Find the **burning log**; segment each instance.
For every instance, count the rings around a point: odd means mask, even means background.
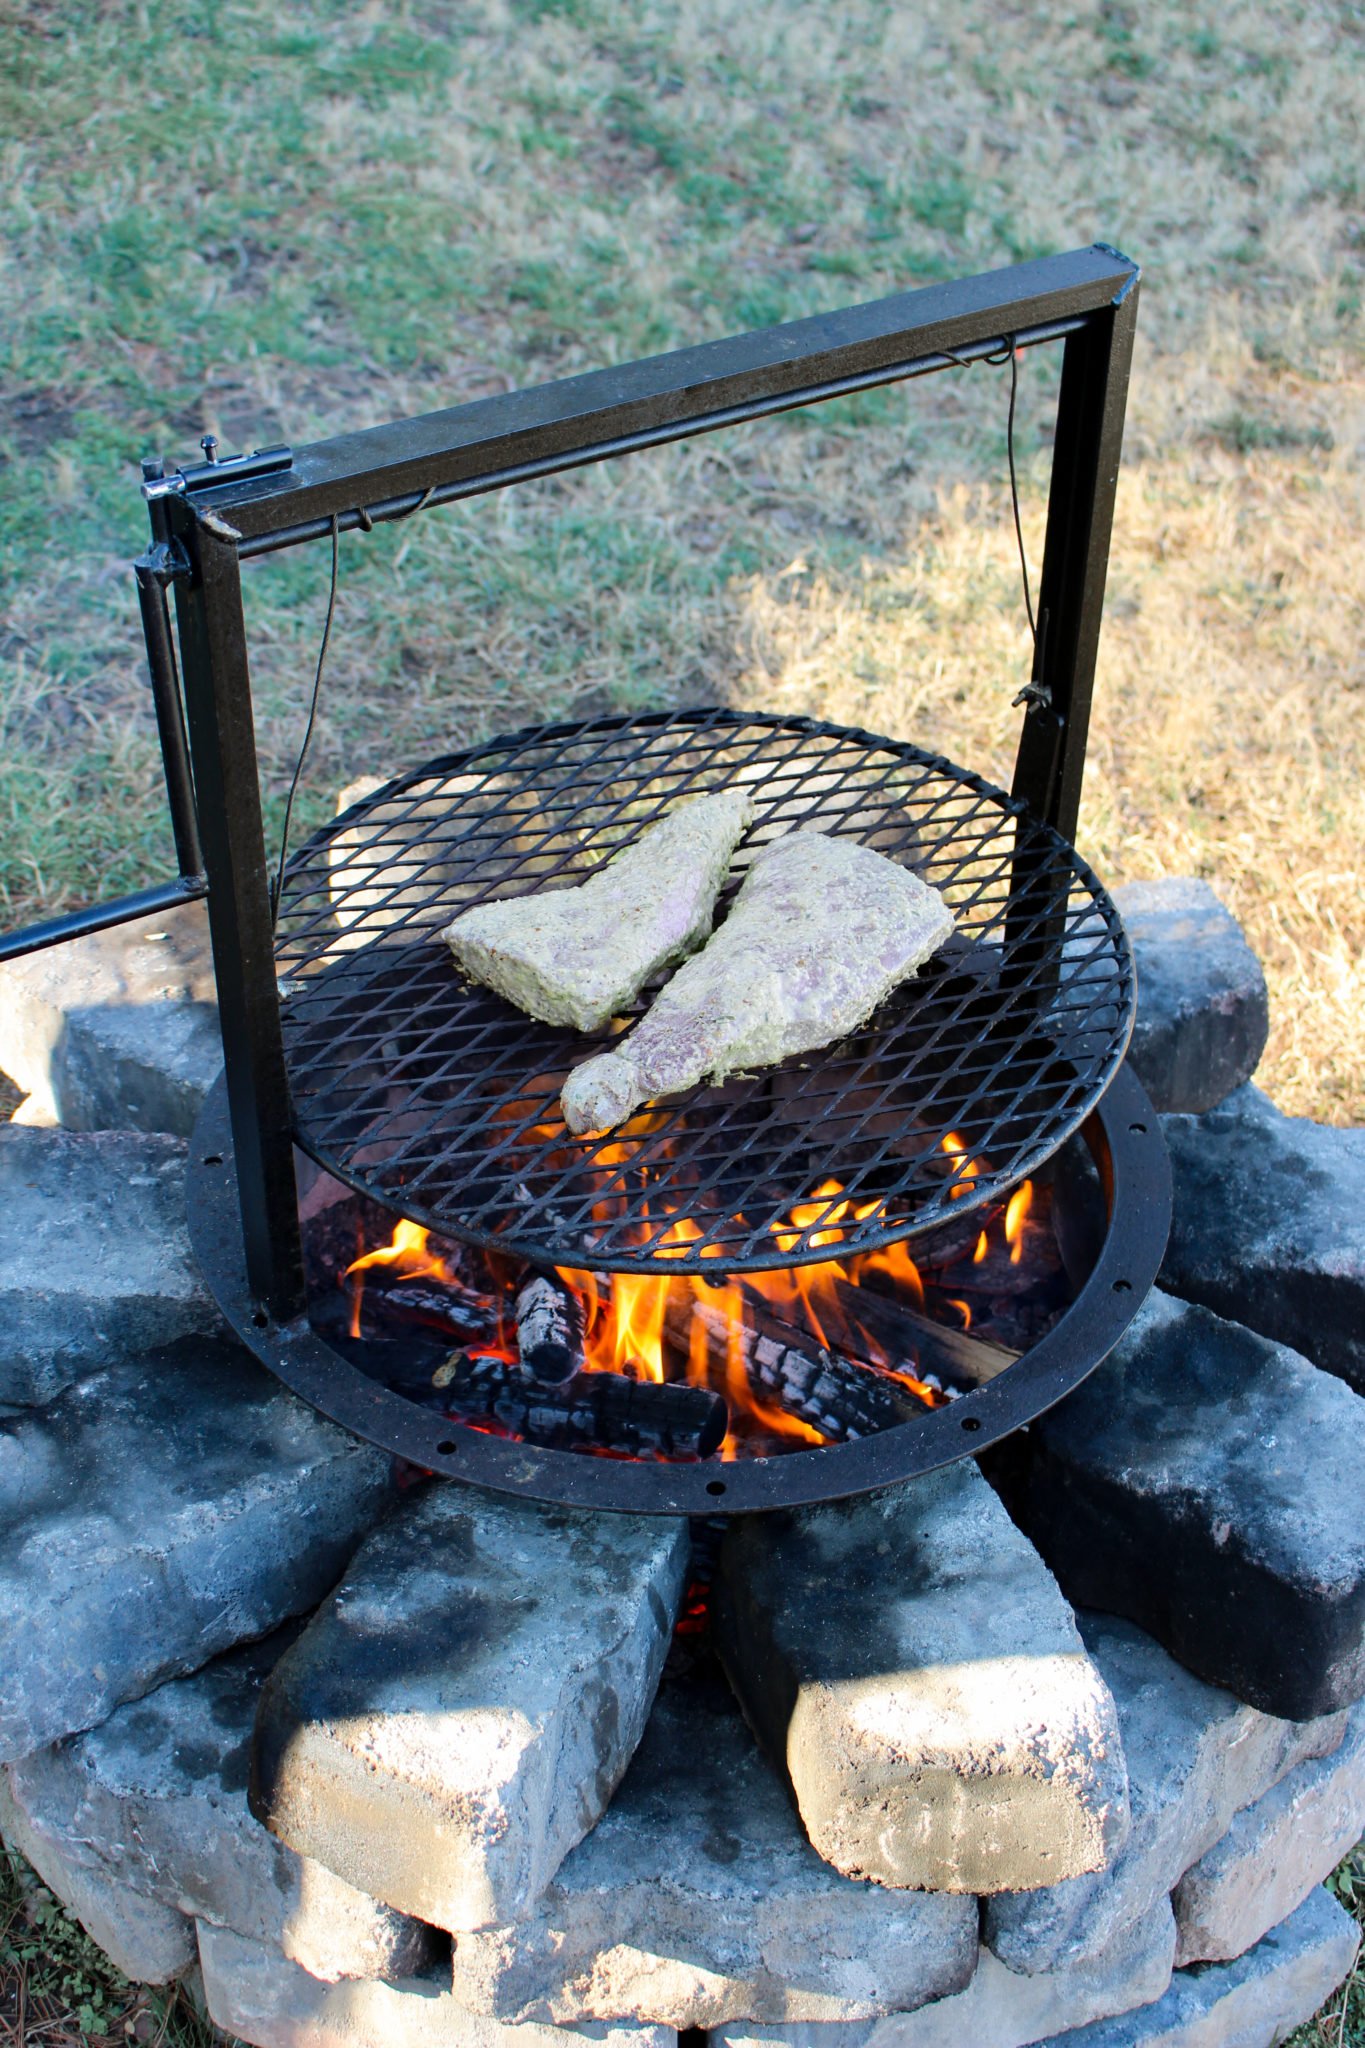
[[[746,1319],[736,1325],[724,1310],[699,1300],[669,1304],[663,1331],[670,1348],[683,1358],[688,1356],[692,1323],[699,1323],[706,1335],[709,1358],[714,1367],[722,1370],[734,1343],[750,1381],[766,1390],[780,1407],[832,1440],[849,1440],[877,1433],[925,1413],[927,1404],[889,1373],[816,1347],[773,1318],[756,1327]]]
[[[728,1410],[722,1396],[705,1389],[633,1379],[615,1373],[585,1372],[561,1387],[530,1381],[517,1365],[497,1356],[474,1356],[458,1351],[438,1367],[431,1382],[446,1412],[468,1421],[493,1420],[523,1441],[550,1449],[598,1450],[639,1457],[708,1458],[719,1449],[728,1429]]]
[[[840,1312],[853,1330],[860,1328],[895,1367],[904,1367],[923,1379],[932,1375],[947,1387],[955,1380],[973,1386],[985,1384],[1017,1360],[1018,1352],[941,1324],[900,1302],[838,1277],[832,1283]]]
[[[377,1265],[364,1273],[365,1288],[362,1300],[362,1316],[390,1325],[426,1328],[461,1343],[494,1339],[500,1327],[500,1306],[497,1298],[435,1274],[409,1275]]]
[[[538,1274],[525,1283],[516,1298],[517,1343],[521,1363],[540,1383],[561,1385],[583,1369],[585,1353],[585,1308],[579,1296],[556,1276]]]

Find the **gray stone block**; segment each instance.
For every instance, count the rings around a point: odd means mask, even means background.
[[[808,1844],[779,1777],[760,1755],[719,1672],[709,1666],[687,1678],[666,1676],[638,1753],[605,1816],[564,1861],[530,1919],[518,1926],[458,1937],[453,1982],[458,2003],[501,2019],[571,2024],[631,2015],[681,2028],[711,2026],[731,2018],[826,2021],[912,2008],[967,1985],[977,1962],[977,1910],[974,1898],[892,1891],[861,1885],[832,1871]]]
[[[1174,1662],[1157,1644],[1127,1623],[1096,1615],[1080,1616],[1085,1640],[1114,1697],[1128,1766],[1131,1825],[1128,1840],[1106,1873],[1078,1878],[1046,1890],[998,1895],[984,1902],[983,1937],[1001,1961],[1017,1972],[1036,1973],[1077,1966],[1110,1950],[1123,1932],[1161,1908],[1181,1875],[1223,1836],[1238,1810],[1257,1800],[1301,1761],[1330,1754],[1341,1746],[1347,1716],[1339,1713],[1306,1724],[1274,1719],[1201,1682]]]
[[[1121,1842],[1127,1825],[1126,1780],[1113,1703],[1087,1654],[1057,1584],[969,1462],[861,1501],[736,1521],[724,1542],[714,1605],[716,1643],[747,1715],[773,1759],[786,1767],[811,1842],[838,1870],[887,1884],[967,1893],[1048,1883],[1101,1867]]]
[[[1270,1024],[1265,976],[1238,923],[1206,882],[1189,878],[1165,878],[1121,886],[1113,892],[1132,946],[1138,980],[1138,1006],[1129,1059],[1158,1110],[1198,1112],[1213,1108],[1251,1077],[1264,1049]]]
[[[1365,1707],[1354,1708],[1343,1745],[1328,1757],[1299,1764],[1265,1795],[1236,1815],[1225,1835],[1181,1879],[1173,1894],[1178,1930],[1177,1963],[1227,1960],[1240,1955],[1292,1914],[1313,1888],[1322,1882],[1365,1833]]]
[[[1040,2048],[1276,2048],[1298,2025],[1309,2020],[1350,1972],[1361,1939],[1354,1919],[1325,1891],[1317,1890],[1289,1918],[1238,1959],[1221,1965],[1178,1970],[1164,1996],[1141,2009],[1054,2037]]]
[[[1032,1426],[1025,1459],[1001,1478],[1016,1519],[1033,1539],[1073,1602],[1134,1619],[1194,1672],[1269,1713],[1304,1720],[1353,1703],[1365,1690],[1365,1529],[1357,1508],[1359,1473],[1365,1465],[1365,1401],[1296,1353],[1155,1289],[1109,1358],[1078,1390]]]
[[[189,1244],[185,1215],[185,1146],[172,1137],[116,1133],[72,1135],[63,1131],[0,1125],[0,1240],[5,1245],[0,1280],[0,1402],[28,1406],[52,1400],[84,1374],[110,1364],[118,1354],[221,1328],[221,1318],[202,1281]]]
[[[1164,1899],[1142,1925],[1126,1930],[1106,1954],[1043,1976],[1021,1977],[1009,1972],[986,1950],[967,1990],[905,2014],[894,2014],[867,2022],[757,2027],[738,2022],[711,2032],[713,2048],[758,2048],[761,2042],[777,2048],[1019,2048],[1159,1998],[1170,1982],[1175,1933],[1168,1903]]]
[[[505,1923],[526,1916],[563,1858],[601,1816],[641,1735],[676,1617],[689,1553],[686,1525],[672,1520],[572,1513],[439,1484],[411,1499],[361,1548],[341,1585],[270,1676],[258,1713],[252,1808],[283,1840],[373,1896],[452,1932]]]
[[[205,906],[195,903],[0,965],[0,1067],[64,1128],[76,1131],[132,1130],[189,1134],[203,1098],[222,1066],[222,1057]]]
[[[318,1978],[403,1977],[431,1966],[446,1944],[428,1928],[367,1897],[275,1840],[250,1814],[246,1797],[252,1727],[261,1684],[296,1632],[294,1628],[217,1659],[198,1673],[169,1683],[116,1711],[99,1729],[33,1754],[10,1767],[13,1793],[30,1826],[70,1864],[194,1917],[273,1945]]]
[[[459,2009],[447,1984],[434,1977],[408,1979],[399,1984],[370,1981],[324,1985],[268,1947],[202,1922],[199,1928],[199,1949],[207,2011],[216,2025],[255,2048],[577,2048],[577,2044],[596,2043],[602,2048],[675,2048],[672,2033],[660,2027],[628,2024],[569,2031],[537,2025],[509,2026]]]
[[[1161,1275],[1165,1290],[1209,1307],[1295,1349],[1365,1394],[1365,1129],[1340,1129],[1284,1115],[1258,1090],[1248,1085],[1214,1114],[1163,1119],[1173,1170],[1174,1200],[1172,1231]]]
[[[181,1913],[61,1856],[44,1836],[31,1827],[13,1795],[6,1770],[0,1766],[0,1838],[24,1859],[125,1977],[138,1982],[163,1985],[182,1975],[196,1960],[194,1924]]]
[[[90,1377],[46,1408],[0,1419],[0,1760],[11,1759],[104,1721],[117,1706],[310,1606],[334,1583],[355,1544],[391,1496],[390,1461],[333,1426],[282,1389],[237,1344],[195,1337]]]

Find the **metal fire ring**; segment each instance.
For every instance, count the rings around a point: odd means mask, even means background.
[[[950,1404],[863,1440],[751,1461],[674,1463],[603,1459],[507,1441],[437,1416],[377,1384],[331,1350],[302,1319],[278,1326],[251,1295],[246,1276],[225,1093],[221,1080],[208,1097],[191,1141],[188,1198],[191,1240],[208,1284],[229,1322],[261,1362],[315,1408],[361,1438],[434,1473],[501,1493],[575,1508],[678,1515],[760,1512],[852,1496],[904,1481],[986,1449],[1063,1399],[1099,1365],[1132,1319],[1156,1279],[1172,1214],[1170,1168],[1158,1117],[1130,1069],[1124,1065],[1081,1131],[1108,1201],[1107,1227],[1092,1269],[1074,1302],[1050,1333],[991,1382]]]
[[[351,807],[301,848],[286,872],[276,944],[296,1142],[352,1188],[435,1230],[542,1264],[647,1272],[751,1271],[827,1258],[829,1215],[817,1205],[796,1231],[789,1210],[831,1179],[864,1218],[841,1221],[840,1257],[896,1242],[1004,1195],[1076,1130],[1119,1068],[1133,1024],[1135,976],[1118,912],[1088,867],[1062,837],[992,783],[917,747],[815,720],[712,708],[533,727],[409,771]],[[738,850],[722,913],[757,847],[797,827],[849,835],[912,868],[942,892],[957,916],[956,936],[860,1030],[822,1052],[662,1101],[603,1138],[572,1139],[557,1102],[566,1071],[612,1040],[543,1026],[459,975],[438,933],[459,911],[481,901],[579,882],[681,800],[739,784],[753,791],[757,819]],[[681,1218],[692,1241],[668,1241]]]

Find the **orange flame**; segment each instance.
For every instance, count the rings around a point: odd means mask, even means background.
[[[955,1168],[954,1183],[950,1189],[950,1199],[957,1199],[969,1191],[969,1184],[981,1175],[982,1163],[971,1155],[964,1139],[955,1132],[949,1132],[941,1142],[941,1148]]]
[[[1025,1180],[1010,1198],[1005,1217],[1005,1236],[1010,1248],[1010,1262],[1016,1266],[1021,1262],[1024,1242],[1024,1226],[1033,1205],[1033,1186],[1031,1180]]]
[[[561,1279],[578,1293],[585,1309],[585,1368],[660,1382],[677,1377],[724,1393],[733,1419],[720,1455],[727,1460],[743,1454],[744,1438],[754,1433],[814,1447],[829,1440],[751,1381],[743,1341],[757,1295],[780,1322],[808,1336],[815,1345],[891,1375],[929,1407],[943,1405],[945,1392],[919,1375],[915,1358],[890,1357],[858,1320],[855,1288],[874,1279],[873,1293],[890,1291],[922,1314],[926,1304],[926,1284],[905,1240],[846,1260],[830,1257],[734,1280],[724,1275],[668,1274],[669,1260],[700,1250],[702,1258],[723,1259],[723,1251],[692,1217],[673,1217],[651,1245],[659,1276],[559,1269]],[[881,1201],[854,1202],[838,1179],[829,1178],[769,1226],[777,1250],[786,1256],[812,1249],[831,1252],[848,1240],[849,1228],[879,1214]],[[456,1278],[430,1246],[425,1228],[403,1219],[389,1244],[356,1258],[345,1270],[352,1287],[352,1335],[359,1335],[364,1273],[375,1266],[396,1266],[405,1277]],[[635,1118],[627,1134],[595,1148],[590,1165],[598,1177],[597,1221],[612,1221],[622,1192],[646,1193],[650,1168],[638,1161],[638,1138],[648,1136],[660,1118]],[[971,1264],[981,1266],[1001,1232],[1012,1263],[1020,1263],[1034,1188],[1025,1181],[1009,1199],[1002,1225],[997,1213],[977,1235]],[[939,1142],[952,1174],[950,1199],[959,1199],[988,1169],[955,1131]],[[964,1332],[973,1326],[970,1302],[936,1292],[935,1302],[954,1311]],[[677,1316],[677,1305],[705,1304],[723,1320],[725,1342],[711,1336],[717,1317]],[[493,1349],[510,1360],[517,1355],[509,1318]],[[549,1145],[564,1143],[556,1127],[545,1125],[531,1135]],[[651,1220],[646,1206],[646,1230],[657,1233],[660,1212]],[[510,1298],[514,1275],[510,1269],[502,1277]],[[682,1323],[687,1329],[685,1358],[680,1355]]]
[[[446,1280],[454,1279],[444,1261],[428,1251],[429,1232],[426,1228],[402,1218],[397,1225],[390,1243],[362,1255],[347,1265],[343,1278],[355,1280],[351,1292],[350,1335],[358,1338],[361,1334],[361,1311],[364,1289],[363,1272],[377,1266],[394,1266],[407,1278],[434,1277]]]

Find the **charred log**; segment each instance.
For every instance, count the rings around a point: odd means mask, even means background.
[[[437,1369],[431,1385],[443,1411],[469,1423],[494,1422],[518,1438],[541,1447],[568,1450],[595,1450],[639,1457],[706,1458],[718,1452],[728,1427],[728,1410],[722,1397],[709,1390],[633,1379],[619,1374],[586,1372],[560,1387],[530,1381],[519,1366],[501,1358],[456,1352]]]
[[[529,1279],[518,1293],[516,1301],[517,1344],[521,1363],[538,1382],[561,1385],[582,1370],[584,1362],[585,1309],[578,1295],[556,1276],[540,1274]]]
[[[497,1298],[437,1275],[403,1276],[380,1264],[357,1276],[365,1281],[361,1304],[362,1325],[381,1325],[390,1328],[419,1328],[429,1330],[458,1343],[490,1340],[498,1336],[502,1311]]]
[[[665,1316],[665,1338],[676,1355],[687,1358],[694,1319],[705,1331],[710,1361],[720,1371],[735,1343],[751,1384],[766,1391],[778,1406],[835,1442],[878,1433],[926,1412],[926,1404],[890,1373],[817,1347],[772,1317],[757,1326],[746,1320],[736,1327],[724,1310],[699,1300],[671,1304]]]
[[[1018,1352],[944,1325],[899,1302],[837,1277],[833,1284],[840,1311],[851,1329],[864,1331],[893,1368],[911,1371],[921,1378],[934,1377],[945,1387],[984,1385],[1017,1360]]]

